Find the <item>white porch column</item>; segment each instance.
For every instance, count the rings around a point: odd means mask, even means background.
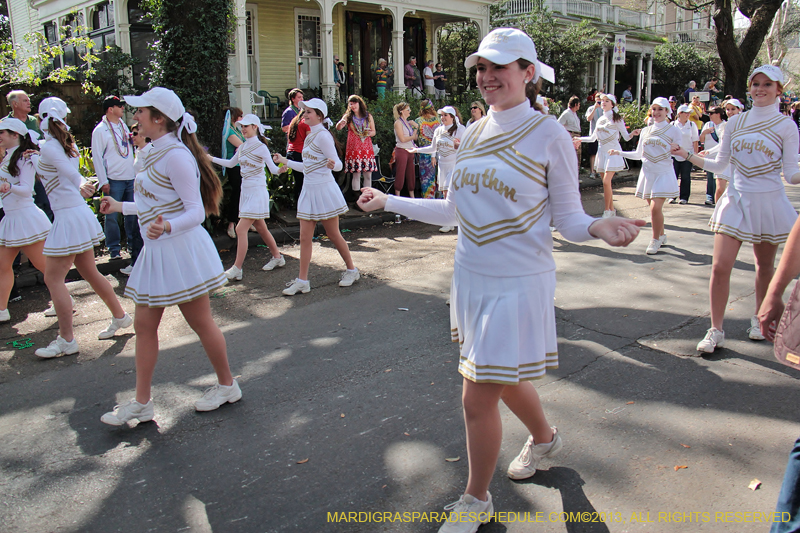
[[[250,100],[251,83],[248,74],[248,62],[246,28],[246,17],[245,0],[235,0],[236,29],[235,46],[235,51],[237,70],[236,76],[232,81],[234,96],[238,105],[246,114],[253,112]]]
[[[392,42],[393,56],[394,80],[393,91],[400,92],[405,90],[404,73],[405,60],[404,53],[404,38],[403,20],[406,12],[403,8],[386,6],[391,10],[393,21]]]
[[[599,92],[605,92],[605,87],[606,81],[605,71],[606,73],[605,67],[606,49],[604,46],[600,57],[598,74],[597,81],[597,87]]]
[[[478,36],[479,40],[483,39],[488,33],[489,24],[488,9],[487,7],[487,13],[485,17],[477,18],[472,18],[471,20],[478,28],[479,34]]]
[[[335,68],[333,64],[333,57],[334,50],[332,33],[334,24],[332,10],[333,12],[334,1],[326,0],[320,3],[321,23],[320,27],[322,34],[322,77],[321,86],[323,98],[330,100],[334,100],[338,93],[336,85],[333,79],[333,71]]]
[[[641,105],[641,95],[642,81],[641,77],[642,75],[642,71],[643,59],[642,54],[638,54],[637,58],[636,81],[636,101],[637,105]]]
[[[616,96],[615,89],[616,66],[611,58],[609,58],[609,74],[608,79],[607,92]]]
[[[432,51],[432,59],[434,62],[434,66],[439,62],[438,58],[439,48],[439,29],[442,25],[434,25],[433,28]]]
[[[646,85],[646,101],[648,106],[652,100],[651,90],[652,80],[652,67],[653,59],[651,55],[648,55],[647,62]]]

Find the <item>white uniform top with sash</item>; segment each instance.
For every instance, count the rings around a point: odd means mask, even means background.
[[[672,144],[679,144],[681,137],[681,132],[666,120],[647,127],[642,130],[636,151],[624,151],[620,154],[628,159],[644,161],[642,167],[637,184],[635,195],[640,198],[675,198],[679,193],[678,184],[675,176],[670,152]]]
[[[270,172],[275,175],[279,174],[279,170],[272,160],[271,153],[266,145],[255,136],[245,140],[236,150],[232,159],[212,158],[213,162],[227,168],[231,168],[240,165],[242,179],[239,209],[239,217],[256,220],[269,218],[269,197],[266,174],[264,170],[265,166],[269,168]]]
[[[703,131],[713,130],[717,137],[717,141],[714,140],[710,132],[706,134],[704,148],[708,155],[714,155],[718,153],[727,123],[724,121],[717,125],[710,121],[703,126]],[[730,181],[730,166],[722,172],[714,173],[714,178]]]
[[[81,185],[86,181],[79,171],[79,158],[67,156],[61,144],[45,131],[45,140],[39,155],[34,154],[31,158],[39,174],[46,191],[54,217],[53,225],[46,239],[43,252],[44,256],[63,257],[88,251],[100,244],[105,237],[102,228],[80,192]]]
[[[161,307],[183,303],[196,299],[227,283],[218,253],[207,231],[201,225],[206,216],[200,190],[200,174],[195,158],[173,132],[152,142],[152,148],[144,154],[142,169],[135,178],[135,202],[123,202],[123,215],[138,215],[144,247],[134,267],[124,293],[138,305]],[[147,228],[160,215],[171,224],[171,232],[153,240],[147,237]]]
[[[621,151],[621,146],[619,140],[620,135],[627,141],[631,140],[631,135],[627,130],[624,120],[613,121],[613,110],[605,111],[598,121],[596,127],[589,137],[580,137],[581,142],[588,142],[599,141],[599,145],[595,165],[595,169],[601,172],[614,172],[626,169],[624,160],[620,155],[610,156],[607,152],[612,149]]]
[[[466,129],[463,125],[458,124],[455,134],[451,135],[449,131],[452,126],[448,127],[441,125],[435,130],[430,146],[417,148],[416,153],[432,154],[436,154],[437,158],[438,172],[438,186],[440,191],[449,191],[453,171],[455,167],[457,150],[454,143],[455,139],[462,139]]]
[[[8,192],[0,194],[5,215],[0,224],[0,246],[11,247],[23,247],[44,240],[50,231],[51,223],[47,216],[35,205],[32,197],[35,180],[36,171],[32,162],[23,158],[18,159],[16,176],[11,175],[8,168],[12,156],[19,147],[8,149],[5,157],[0,164],[0,183],[7,183],[11,186]]]
[[[303,161],[297,162],[289,160],[287,164],[292,170],[304,173],[303,187],[298,201],[297,218],[304,220],[326,220],[348,212],[348,208],[343,195],[336,182],[331,171],[327,166],[328,159],[335,160],[334,172],[342,169],[343,165],[338,155],[333,137],[321,123],[311,127],[306,137],[302,153]]]
[[[553,241],[549,227],[551,219],[564,237],[572,241],[590,240],[589,225],[596,220],[583,213],[578,186],[576,154],[569,135],[554,117],[541,115],[526,102],[502,112],[491,112],[468,129],[460,145],[450,191],[446,200],[412,199],[389,196],[385,210],[401,213],[430,224],[459,226],[451,300],[451,323],[453,339],[461,343],[460,374],[473,381],[512,384],[541,377],[547,367],[557,367],[558,362],[553,299],[555,288],[555,263],[552,253]]]
[[[703,169],[712,172],[724,172],[730,163],[732,170],[732,182],[716,206],[709,224],[715,232],[727,235],[743,242],[779,244],[786,242],[797,215],[788,199],[781,178],[781,171],[788,182],[799,172],[797,160],[798,146],[798,129],[790,118],[781,114],[776,107],[771,106],[755,107],[749,111],[732,117],[728,122],[715,159],[707,159]]]

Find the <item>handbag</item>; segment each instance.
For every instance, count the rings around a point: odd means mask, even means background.
[[[777,360],[782,363],[793,368],[800,370],[800,283],[796,283],[779,322],[776,331],[774,343],[774,353]]]

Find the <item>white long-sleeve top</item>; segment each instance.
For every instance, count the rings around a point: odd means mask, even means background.
[[[649,174],[672,172],[673,166],[670,152],[672,144],[679,144],[681,137],[680,132],[666,120],[654,124],[643,129],[635,151],[621,151],[621,155],[629,159],[643,161],[643,171]]]
[[[338,155],[333,137],[321,123],[311,127],[306,137],[302,153],[303,161],[297,162],[289,160],[286,164],[293,170],[304,173],[304,183],[312,184],[325,182],[334,179],[331,170],[327,168],[327,159],[335,160],[333,171],[338,171],[342,169],[343,165]]]
[[[0,164],[0,182],[4,182],[9,183],[11,187],[8,192],[0,194],[2,198],[2,206],[6,212],[18,210],[35,204],[32,197],[35,180],[36,171],[32,162],[21,157],[17,163],[18,175],[13,177],[9,172],[8,167],[12,154],[20,147],[15,147],[7,150],[5,157]]]
[[[612,149],[621,150],[619,139],[620,135],[625,141],[629,141],[633,137],[627,130],[624,120],[613,121],[613,110],[605,111],[598,121],[596,127],[589,136],[580,137],[581,142],[593,142],[598,139],[600,145],[598,149],[607,151]]]
[[[146,227],[162,214],[164,221],[170,221],[171,233],[163,234],[159,239],[171,238],[194,228],[202,223],[206,216],[200,190],[200,172],[194,156],[184,144],[180,142],[173,132],[152,141],[152,147],[147,153],[143,153],[143,162],[142,169],[136,176],[134,187],[134,202],[123,202],[123,215],[137,215],[143,238],[149,240],[146,234]]]
[[[99,185],[103,186],[110,180],[131,180],[135,178],[133,145],[130,141],[130,132],[125,124],[121,120],[116,124],[108,121],[104,118],[94,129],[92,135],[92,158]],[[128,153],[124,158],[120,153],[125,154]]]
[[[693,144],[695,141],[699,141],[699,135],[697,127],[691,120],[687,120],[686,124],[682,124],[680,120],[676,120],[671,123],[681,134],[681,140],[678,144],[685,150],[690,151],[694,150]],[[673,156],[676,161],[685,161],[685,159],[679,156]]]
[[[549,225],[551,219],[565,238],[576,242],[591,239],[588,229],[595,219],[585,214],[581,204],[578,183],[576,154],[568,132],[551,116],[545,116],[531,108],[527,100],[518,106],[501,112],[493,111],[468,129],[460,145],[447,199],[413,199],[389,196],[385,210],[400,213],[431,224],[460,227],[454,261],[461,267],[487,276],[510,277],[551,271],[556,268],[552,252],[553,243]]]
[[[732,117],[728,122],[717,153],[714,159],[705,159],[703,166],[705,170],[715,173],[723,173],[730,163],[733,173],[733,185],[738,192],[766,192],[782,190],[781,171],[788,183],[795,183],[800,180],[798,165],[798,128],[790,118],[781,114],[775,106],[770,105],[763,107],[754,107],[748,111]]]
[[[266,174],[264,170],[265,165],[269,169],[272,174],[277,175],[280,171],[273,161],[268,147],[255,136],[245,140],[245,142],[238,147],[234,155],[231,159],[211,158],[214,163],[227,168],[232,168],[238,164],[241,168],[242,184],[242,188],[251,187],[266,187]]]
[[[145,158],[147,153],[152,149],[152,144],[148,142],[141,149],[136,150],[134,164],[134,171],[136,175],[142,170],[143,164]]]
[[[463,125],[459,124],[454,135],[450,135],[449,130],[450,128],[443,125],[438,126],[435,131],[430,145],[425,147],[420,147],[416,149],[416,153],[431,154],[436,154],[440,163],[446,163],[455,162],[457,151],[454,143],[455,139],[462,139],[466,129]]]
[[[31,159],[37,171],[41,176],[52,211],[75,207],[85,204],[85,201],[80,192],[80,186],[87,181],[79,172],[79,157],[69,157],[59,142],[52,137],[49,133],[45,132],[45,141],[41,146],[40,153],[32,155]]]

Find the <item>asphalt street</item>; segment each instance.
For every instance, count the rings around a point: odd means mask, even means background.
[[[195,413],[192,402],[216,379],[198,341],[174,307],[166,311],[160,332],[161,354],[154,381],[155,421],[117,429],[100,423],[100,415],[134,395],[133,330],[120,331],[113,340],[96,340],[110,316],[100,300],[82,280],[68,283],[77,303],[75,321],[81,354],[39,362],[32,351],[56,337],[56,319],[42,317],[49,296],[42,286],[23,289],[24,301],[11,305],[12,321],[0,327],[0,433],[0,530],[8,532],[435,532],[438,527],[429,514],[456,500],[466,486],[467,466],[457,346],[449,341],[448,297],[456,235],[413,221],[345,232],[363,278],[351,288],[337,287],[343,264],[326,238],[315,240],[310,293],[285,298],[280,291],[298,273],[299,245],[284,244],[287,267],[263,273],[267,248],[250,248],[242,281],[230,284],[212,296],[212,310],[227,339],[231,366],[245,394],[240,402],[209,413]],[[560,366],[536,383],[549,419],[563,436],[564,450],[527,481],[511,482],[504,472],[528,436],[522,424],[503,406],[504,440],[492,490],[496,511],[507,513],[478,532],[767,532],[789,451],[800,430],[794,407],[800,402],[799,374],[774,360],[771,343],[748,341],[746,330],[754,310],[754,268],[751,248],[744,246],[735,265],[725,326],[727,346],[709,357],[695,357],[695,346],[709,326],[707,292],[713,237],[706,224],[712,209],[704,205],[704,182],[697,179],[690,206],[666,205],[667,244],[657,256],[645,256],[649,226],[628,249],[611,248],[600,242],[569,243],[554,233],[558,283],[556,297]],[[648,219],[646,204],[633,196],[633,183],[625,183],[614,191],[619,214]],[[584,206],[591,215],[602,214],[601,190],[583,190]],[[800,208],[800,188],[786,188],[794,205]],[[222,251],[224,267],[232,265],[234,249]],[[121,296],[125,276],[109,276]]]

